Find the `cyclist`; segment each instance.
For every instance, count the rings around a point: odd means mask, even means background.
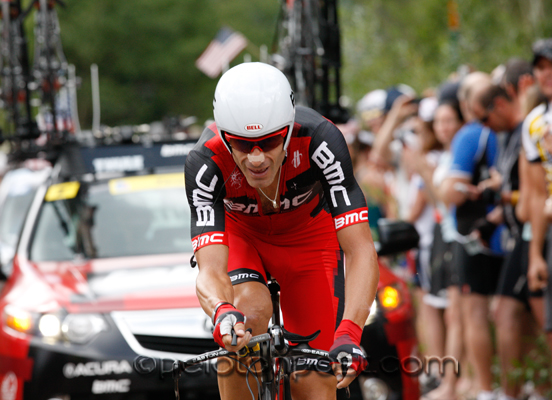
[[[320,328],[321,334],[310,343],[312,347],[327,350],[338,362],[333,365],[335,375],[311,372],[291,381],[293,399],[335,399],[336,389],[348,386],[367,364],[360,343],[363,328],[375,295],[379,274],[376,255],[368,223],[366,202],[354,177],[345,139],[335,126],[313,110],[295,105],[290,83],[278,69],[264,63],[245,63],[232,68],[222,76],[217,85],[213,102],[215,123],[207,127],[186,160],[186,189],[192,217],[191,223],[192,239],[199,270],[196,286],[200,303],[215,325],[213,336],[218,344],[234,352],[247,344],[252,335],[244,330],[251,327],[253,335],[265,333],[272,313],[271,299],[266,284],[269,275],[277,279],[281,287],[281,306],[286,330],[307,336]],[[243,399],[249,392],[244,374],[234,373],[218,377],[222,399]],[[343,375],[338,363],[346,358],[349,368]],[[231,345],[232,328],[238,336],[236,347]]]

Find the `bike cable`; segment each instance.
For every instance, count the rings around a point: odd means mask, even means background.
[[[248,377],[249,377],[249,373],[252,373],[257,385],[258,392],[260,395],[261,391],[261,387],[257,374],[256,370],[254,371],[250,370],[255,366],[255,364],[259,362],[260,364],[260,358],[251,363],[249,367],[246,366],[246,383],[249,391],[252,397],[252,400],[255,400],[255,397],[250,385]]]

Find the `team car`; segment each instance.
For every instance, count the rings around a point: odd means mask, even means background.
[[[160,374],[140,375],[132,367],[138,355],[168,360],[187,358],[217,348],[212,336],[212,323],[199,305],[195,290],[196,268],[189,267],[192,248],[189,225],[190,217],[185,194],[183,167],[186,155],[194,144],[191,140],[182,142],[91,146],[76,143],[65,145],[48,178],[37,187],[25,217],[5,284],[0,296],[0,400],[59,400],[109,399],[141,400],[174,398],[172,379],[160,379]],[[371,366],[352,387],[352,397],[367,400],[418,399],[416,377],[397,368],[401,360],[415,354],[416,343],[412,327],[412,306],[406,285],[380,262],[381,276],[378,295],[364,330],[362,343],[369,355]],[[200,368],[186,373],[180,381],[181,397],[188,399],[219,399],[216,365],[208,362]],[[383,247],[398,249],[392,240],[405,244],[407,228],[389,236]],[[156,368],[163,369],[166,364],[160,363]]]

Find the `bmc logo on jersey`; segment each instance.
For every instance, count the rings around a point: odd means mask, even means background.
[[[259,124],[250,124],[245,126],[245,130],[249,132],[257,132],[263,129],[263,125]]]
[[[362,222],[368,221],[368,209],[361,209],[363,210],[350,212],[341,216],[334,218],[335,224],[335,229],[338,230],[348,226],[356,224]]]
[[[227,241],[225,233],[221,232],[214,232],[202,234],[192,239],[192,246],[194,252],[199,249],[207,245],[212,244],[222,244],[227,245]]]

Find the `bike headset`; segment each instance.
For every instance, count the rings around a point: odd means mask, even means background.
[[[213,101],[213,112],[218,134],[227,149],[231,154],[233,146],[236,150],[249,153],[258,147],[261,151],[269,151],[279,146],[283,141],[283,150],[286,151],[292,135],[295,118],[295,101],[293,92],[287,78],[280,70],[266,63],[255,62],[239,64],[224,73],[217,84]],[[231,174],[229,174],[213,202],[217,201]],[[191,267],[196,267],[195,254],[190,260]],[[198,236],[202,235],[205,229],[205,225],[202,230]]]

